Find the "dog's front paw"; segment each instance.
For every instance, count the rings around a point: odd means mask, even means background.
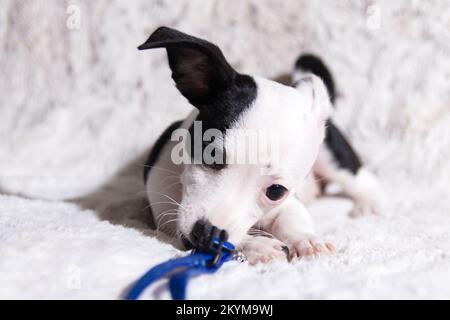
[[[249,264],[254,265],[258,263],[267,263],[271,262],[275,260],[286,260],[287,257],[286,252],[286,244],[276,239],[260,236],[252,236],[244,240],[242,244],[238,248],[249,263]]]
[[[309,235],[307,236],[301,237],[301,239],[293,241],[289,247],[289,260],[291,261],[295,259],[302,258],[311,258],[320,256],[327,255],[334,253],[336,249],[332,243],[323,240],[313,235]]]

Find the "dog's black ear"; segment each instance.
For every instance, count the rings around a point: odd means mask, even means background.
[[[151,35],[145,43],[138,47],[139,50],[158,48],[166,48],[168,55],[169,64],[172,71],[172,76],[180,92],[188,99],[190,103],[200,109],[214,99],[221,90],[225,90],[232,85],[237,74],[233,68],[228,63],[219,48],[210,42],[185,34],[176,30],[165,27],[160,27]]]

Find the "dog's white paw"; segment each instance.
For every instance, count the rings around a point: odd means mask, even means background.
[[[378,180],[372,173],[365,169],[361,169],[356,178],[355,190],[353,195],[353,199],[355,203],[354,207],[349,216],[358,217],[364,215],[368,215],[372,214],[376,215],[380,215],[386,210],[387,206],[386,200],[387,198]]]
[[[286,244],[276,239],[260,236],[251,236],[244,240],[242,244],[237,248],[244,256],[249,263],[249,264],[254,265],[258,263],[267,263],[271,262],[275,260],[286,260],[287,258],[286,252],[285,250]]]
[[[354,197],[354,207],[350,213],[350,217],[357,217],[365,215],[381,215],[387,211],[388,205],[386,198],[380,190],[376,190],[380,192],[375,192]]]
[[[359,217],[365,215],[378,215],[382,214],[383,210],[381,205],[376,202],[378,201],[355,201],[355,203],[354,207],[350,213],[350,216],[354,218]]]
[[[329,255],[335,252],[336,248],[331,242],[325,241],[316,236],[312,235],[308,235],[301,238],[301,239],[293,241],[289,247],[289,260],[291,261],[295,259],[302,258],[312,258],[322,256]]]

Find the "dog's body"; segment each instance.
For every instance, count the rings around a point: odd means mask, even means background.
[[[330,122],[331,104],[335,96],[332,78],[318,58],[303,55],[297,62],[293,88],[266,79],[239,74],[231,68],[218,48],[210,43],[165,27],[154,32],[139,49],[146,49],[163,47],[167,49],[172,75],[179,90],[196,109],[185,120],[172,124],[157,141],[145,166],[144,177],[155,227],[178,240],[180,246],[190,243],[194,246],[208,236],[212,225],[226,230],[230,237],[251,263],[266,262],[272,259],[285,257],[284,247],[288,247],[291,258],[330,253],[335,250],[331,243],[323,241],[316,235],[313,222],[306,207],[321,191],[316,182],[317,178],[340,183],[346,193],[355,200],[354,215],[366,212],[378,213],[381,202],[381,194],[375,178],[363,168],[360,161],[338,129]],[[244,162],[238,162],[240,147],[248,151],[254,144],[242,144],[248,137],[247,133],[267,132],[268,128],[273,136],[269,148],[256,148],[254,162],[247,153]],[[213,159],[202,158],[209,154]]]

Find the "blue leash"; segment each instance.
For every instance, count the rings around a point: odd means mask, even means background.
[[[162,263],[156,266],[151,269],[139,279],[135,282],[124,298],[128,300],[137,300],[144,290],[153,283],[161,278],[169,276],[169,288],[171,293],[172,299],[181,300],[186,300],[186,288],[190,278],[200,274],[208,274],[216,272],[224,263],[234,258],[235,248],[231,243],[225,241],[227,237],[226,232],[220,232],[219,236],[213,237],[208,245],[199,249],[195,250],[189,255],[181,258],[173,259]]]

